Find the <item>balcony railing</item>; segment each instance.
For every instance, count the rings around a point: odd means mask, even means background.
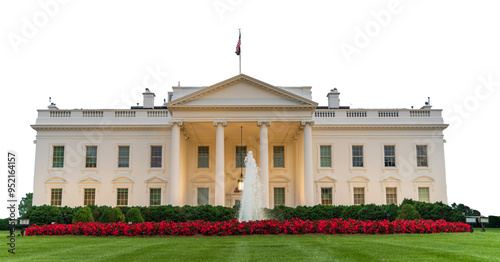
[[[314,113],[314,122],[320,124],[443,124],[443,120],[441,114],[442,110],[438,109],[316,109]]]

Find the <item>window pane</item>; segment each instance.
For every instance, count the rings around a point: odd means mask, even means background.
[[[64,146],[54,146],[53,149],[53,167],[56,168],[63,168],[64,164]]]
[[[56,188],[58,189],[52,189],[51,192],[51,205],[54,206],[61,206],[62,202],[62,189],[60,188]]]
[[[129,167],[129,161],[130,147],[128,146],[119,146],[119,152],[118,163],[118,167],[125,168]]]
[[[354,188],[354,204],[356,205],[360,205],[365,203],[364,188]]]
[[[285,205],[285,188],[274,188],[274,206],[283,205]]]
[[[199,146],[198,149],[198,168],[208,168],[209,166],[209,147],[207,146]]]
[[[397,204],[397,191],[395,187],[387,187],[386,190],[386,200],[387,204]]]
[[[89,168],[94,168],[96,167],[97,159],[97,146],[87,146],[86,149],[86,167]]]
[[[363,146],[352,146],[352,157],[353,167],[363,167]]]
[[[324,205],[332,205],[333,201],[332,192],[332,188],[321,188],[321,204]]]
[[[128,204],[128,188],[118,188],[117,191],[117,206],[127,206]]]
[[[236,146],[236,167],[245,167],[245,165],[244,161],[247,154],[247,147],[245,146]]]
[[[385,167],[395,167],[395,146],[384,146],[384,163]]]
[[[151,167],[162,167],[162,146],[151,146]]]
[[[208,205],[209,203],[209,188],[198,188],[198,205]]]
[[[284,146],[275,146],[274,145],[273,150],[274,167],[285,167],[284,160]]]
[[[91,188],[93,189],[86,188],[84,192],[84,206],[91,205],[95,205],[95,189]]]
[[[427,146],[428,145],[418,145],[416,146],[417,154],[417,166],[423,167],[427,167],[428,165]]]
[[[419,197],[419,201],[420,201],[428,203],[430,202],[429,189],[428,187],[419,187],[418,189]]]
[[[323,167],[331,167],[331,146],[320,146],[320,166]]]
[[[150,206],[156,206],[161,205],[161,188],[150,188]]]

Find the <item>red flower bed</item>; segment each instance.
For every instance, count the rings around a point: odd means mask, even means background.
[[[117,223],[101,223],[93,222],[72,224],[34,225],[26,228],[26,235],[74,235],[97,236],[181,236],[204,235],[212,236],[264,234],[306,234],[310,233],[331,234],[392,234],[413,233],[470,232],[470,225],[459,222],[454,223],[441,220],[436,221],[424,220],[409,221],[405,220],[387,221],[367,221],[335,219],[314,221],[295,219],[285,221],[269,220],[242,222],[235,220],[220,222],[194,221],[182,222],[169,222],[163,221],[158,223],[150,222],[131,224],[121,222]]]

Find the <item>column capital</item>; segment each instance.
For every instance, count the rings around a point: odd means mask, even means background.
[[[310,126],[314,125],[314,121],[312,120],[302,120],[301,122],[301,126],[305,126],[309,124]]]
[[[183,125],[183,121],[181,120],[173,120],[168,123],[171,125],[171,126],[176,125],[180,127],[184,126]]]
[[[271,121],[267,120],[260,120],[258,121],[257,122],[257,126],[260,126],[265,125],[269,127],[271,125]]]
[[[214,126],[218,126],[220,124],[224,127],[228,126],[227,125],[227,121],[223,120],[214,120],[213,123]]]

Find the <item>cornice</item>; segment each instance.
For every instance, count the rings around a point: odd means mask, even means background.
[[[396,125],[392,124],[384,125],[379,125],[367,124],[365,125],[361,124],[357,125],[351,124],[352,125],[346,124],[319,125],[317,124],[311,127],[314,129],[433,129],[444,130],[450,125],[446,124],[406,124]]]
[[[140,125],[134,126],[128,125],[108,125],[110,126],[102,125],[31,125],[32,128],[37,131],[48,130],[97,130],[95,129],[104,130],[171,130],[171,125],[166,124],[164,125]]]
[[[199,110],[222,110],[227,111],[231,110],[238,111],[250,110],[254,111],[275,110],[295,110],[293,111],[303,110],[307,109],[312,112],[315,110],[315,106],[309,105],[252,105],[246,106],[224,105],[201,105],[197,106],[189,105],[175,105],[168,108],[173,111],[176,110],[194,111]]]

